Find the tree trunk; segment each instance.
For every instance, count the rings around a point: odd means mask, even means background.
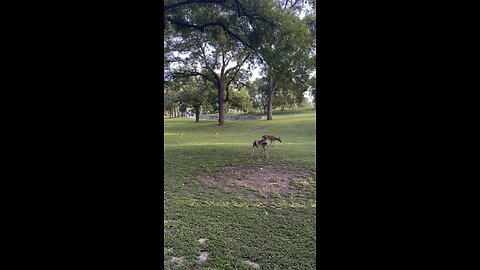
[[[201,106],[197,105],[196,104],[195,109],[196,122],[199,122],[200,111],[200,107]]]
[[[217,82],[218,96],[218,101],[219,119],[219,124],[220,126],[224,125],[225,119],[225,109],[224,111],[225,105],[225,91],[224,87],[223,82],[219,82],[218,84]]]
[[[270,76],[269,79],[269,89],[267,107],[267,120],[272,120],[273,101],[274,92],[276,88],[275,84],[273,80],[273,77]]]

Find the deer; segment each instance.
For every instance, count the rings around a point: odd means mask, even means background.
[[[266,134],[262,136],[262,140],[266,140],[264,141],[269,140],[271,145],[273,143],[277,140],[280,142],[282,142],[280,137],[276,137],[271,135],[269,135]]]
[[[257,140],[253,141],[253,145],[251,157],[251,161],[253,158],[253,153],[256,148],[257,150],[257,157],[259,160],[258,156],[258,152],[259,148],[263,149],[264,153],[267,158],[269,158],[267,153],[266,148],[268,143],[267,140],[261,139],[263,140]]]
[[[219,133],[217,132],[215,132],[214,135],[215,138],[218,138],[219,137]]]
[[[180,136],[180,138],[183,138],[184,134],[185,133],[181,133]]]

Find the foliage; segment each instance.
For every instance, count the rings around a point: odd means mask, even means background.
[[[303,93],[311,90],[315,97],[316,91],[310,84],[315,69],[316,27],[315,1],[291,0],[261,0],[255,1],[233,0],[176,0],[164,2],[165,12],[164,46],[165,54],[166,75],[170,78],[181,76],[201,76],[217,88],[217,104],[213,104],[219,111],[222,118],[224,102],[228,102],[227,106],[234,106],[232,90],[245,86],[250,96],[252,109],[270,109],[266,104],[285,106],[298,104],[303,98]],[[273,82],[266,89],[257,85],[247,85],[251,74],[249,70],[259,65],[267,82]],[[280,99],[273,103],[273,97]],[[278,93],[273,94],[277,89]]]
[[[180,102],[178,89],[175,86],[172,81],[166,81],[164,87],[164,113],[170,112],[169,113],[171,114],[179,108]]]
[[[276,23],[276,28],[266,23],[261,24],[261,27],[258,44],[262,44],[255,55],[255,59],[262,67],[262,73],[267,79],[269,83],[269,89],[267,109],[267,119],[271,119],[271,112],[274,106],[273,101],[276,89],[283,89],[282,98],[281,104],[289,98],[296,97],[302,98],[304,92],[308,90],[307,81],[315,67],[314,56],[312,52],[312,46],[314,43],[314,37],[311,33],[308,23],[313,21],[312,17],[305,21],[299,18],[300,13],[305,10],[305,5],[297,1],[277,1],[270,14],[272,18]]]
[[[243,87],[236,91],[233,91],[233,95],[232,99],[230,103],[231,106],[241,111],[246,112],[251,112],[253,109],[251,98],[246,88],[247,87]]]
[[[254,110],[259,110],[264,113],[266,113],[266,108],[268,96],[268,86],[265,78],[258,78],[247,86],[248,92],[252,101],[252,106]]]
[[[180,82],[179,87],[181,91],[179,98],[180,102],[186,107],[198,107],[207,105],[211,105],[215,104],[215,90],[212,85],[208,83],[203,79],[199,77],[188,77],[176,79]]]

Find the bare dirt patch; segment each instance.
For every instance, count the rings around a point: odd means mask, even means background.
[[[252,267],[252,268],[259,269],[260,269],[260,265],[256,263],[252,262],[248,260],[244,260],[243,262],[248,265]]]
[[[198,262],[200,263],[204,263],[208,258],[209,254],[208,252],[203,251],[201,252],[200,253],[200,254],[198,258]]]
[[[244,188],[262,192],[265,193],[272,192],[278,194],[284,194],[294,192],[297,190],[290,184],[294,181],[315,181],[315,172],[304,169],[296,169],[286,165],[270,161],[262,163],[249,163],[226,167],[222,171],[211,173],[200,174],[198,178],[200,180],[221,188],[227,191],[238,188]]]
[[[182,264],[184,260],[184,257],[178,257],[172,256],[170,261],[173,263],[180,264]]]

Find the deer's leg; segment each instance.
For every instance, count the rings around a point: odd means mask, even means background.
[[[266,157],[269,158],[266,148],[264,148],[264,152]]]
[[[251,160],[252,162],[253,158],[253,154],[255,147],[252,147]]]

